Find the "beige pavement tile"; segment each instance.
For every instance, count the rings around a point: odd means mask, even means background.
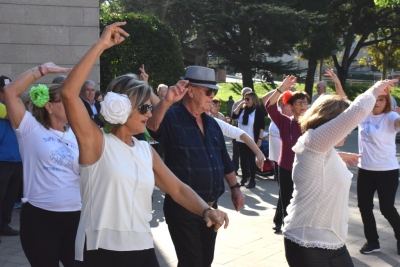
[[[228,213],[230,221],[229,229],[221,229],[218,234],[213,267],[287,267],[282,235],[274,233],[272,229],[272,220],[274,216],[278,189],[277,182],[270,180],[257,179],[257,187],[251,190],[242,189],[246,196],[246,207],[239,212],[234,210],[231,200],[230,191],[228,186],[225,193],[219,200],[220,209]],[[356,174],[353,178],[349,199],[350,212],[349,225],[349,234],[346,241],[346,245],[356,267],[368,266],[373,267],[400,266],[400,258],[396,250],[396,240],[393,235],[393,231],[389,224],[380,212],[378,199],[375,195],[374,202],[374,212],[379,233],[382,252],[369,255],[360,254],[359,250],[365,242],[361,217],[357,206],[356,189]],[[170,237],[163,213],[164,192],[155,190],[153,204],[153,219],[151,223],[151,229],[154,239],[156,254],[162,267],[176,267],[178,263],[173,244]],[[0,267],[29,267],[20,244],[19,237],[1,237],[0,252]],[[352,132],[343,150],[354,151],[354,146],[357,146],[356,132]],[[20,210],[14,210],[11,227],[19,229],[19,218]],[[397,203],[396,207],[400,208],[400,192],[396,197]],[[231,141],[227,143],[231,150]],[[400,145],[398,145],[398,151],[400,151]],[[353,168],[353,173],[357,170]]]
[[[20,264],[25,264],[29,263],[25,256],[16,256],[14,255],[7,261]]]

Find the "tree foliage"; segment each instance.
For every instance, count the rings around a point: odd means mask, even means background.
[[[394,39],[382,41],[376,44],[367,47],[367,55],[359,59],[359,64],[366,66],[373,66],[382,71],[382,77],[384,80],[387,76],[388,69],[396,69],[400,68],[400,36],[396,36]],[[386,37],[391,35],[391,29],[380,29],[377,33],[371,34],[368,40],[377,40],[386,39]]]
[[[398,0],[374,0],[375,4],[380,7],[387,7],[398,6],[400,5],[400,1]]]
[[[332,56],[332,53],[338,49],[338,41],[335,35],[331,30],[333,24],[328,15],[330,10],[330,5],[331,1],[327,0],[321,0],[317,1],[313,0],[300,0],[295,2],[290,6],[296,10],[305,10],[314,14],[315,14],[314,19],[309,22],[307,30],[302,38],[295,48],[300,54],[302,59],[304,59],[308,61],[307,75],[305,81],[305,90],[311,97],[313,89],[315,73],[318,65],[321,65],[324,61]]]
[[[169,85],[175,84],[184,73],[184,67],[180,44],[177,38],[173,33],[170,27],[158,20],[155,16],[143,15],[129,13],[123,14],[103,15],[100,20],[101,29],[110,24],[117,21],[125,21],[128,23],[122,28],[131,35],[121,44],[105,51],[100,57],[101,87],[104,90],[110,81],[116,77],[126,73],[138,73],[142,64],[144,64],[146,71],[150,77],[149,84],[155,87],[161,83]]]
[[[344,89],[345,89],[348,72],[352,63],[356,61],[356,58],[361,48],[376,44],[383,41],[393,39],[400,34],[398,27],[400,23],[400,8],[396,7],[390,8],[380,8],[376,6],[372,0],[340,0],[332,3],[331,11],[329,15],[333,22],[333,26],[331,30],[340,42],[339,51],[341,51],[341,62],[339,62],[338,53],[332,56],[336,68],[338,72],[338,76]],[[380,40],[373,40],[369,39],[370,35],[379,31],[380,28],[391,29],[390,35]]]
[[[274,62],[267,60],[267,57],[279,57],[285,54],[292,54],[294,45],[301,40],[311,15],[304,12],[298,12],[285,5],[280,1],[265,1],[263,4],[256,0],[241,0],[239,1],[214,1],[210,13],[214,16],[210,18],[213,26],[210,30],[208,42],[210,50],[214,53],[224,58],[236,71],[242,73],[243,82],[243,86],[253,87],[252,76],[252,68],[264,69],[277,73],[294,73],[296,70],[292,62],[284,62],[280,61]]]
[[[210,53],[223,59],[226,64],[233,67],[236,71],[242,73],[245,86],[253,87],[252,80],[252,68],[263,69],[278,73],[295,73],[296,69],[292,63],[266,61],[266,56],[279,56],[293,51],[294,44],[300,40],[304,31],[306,23],[309,18],[307,14],[290,9],[282,1],[274,0],[263,1],[253,0],[242,0],[238,1],[220,0],[118,0],[119,4],[124,10],[154,14],[170,26],[179,37],[185,58],[187,59],[186,64],[207,65],[207,57]]]

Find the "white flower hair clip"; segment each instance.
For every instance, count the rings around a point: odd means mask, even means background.
[[[112,130],[113,126],[118,125],[122,125],[125,123],[132,112],[132,107],[131,102],[127,95],[123,94],[120,94],[112,92],[108,92],[105,96],[103,101],[100,103],[101,107],[100,112],[105,121],[106,125],[104,127],[104,131],[108,133]]]

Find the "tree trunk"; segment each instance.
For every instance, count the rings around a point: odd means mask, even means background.
[[[383,53],[383,59],[382,76],[382,80],[383,80],[387,79],[388,67],[388,61],[389,55],[388,57],[388,52],[386,49]]]
[[[306,75],[305,85],[305,89],[306,93],[310,96],[310,98],[312,97],[312,93],[314,84],[314,79],[315,73],[318,63],[317,59],[315,58],[310,58],[308,62],[307,77]]]
[[[348,68],[340,66],[341,67],[337,68],[338,73],[338,77],[342,86],[343,90],[346,92],[345,90],[346,82],[348,74]]]
[[[319,81],[322,81],[323,72],[323,68],[324,60],[322,59],[320,59],[319,72]]]
[[[195,65],[202,66],[207,66],[207,46],[205,34],[205,29],[203,25],[199,25],[196,29],[197,33],[196,44],[195,50],[196,48],[195,59]]]
[[[252,77],[252,72],[250,67],[249,69],[243,70],[242,71],[242,77],[243,87],[249,87],[253,89],[254,89],[254,87]]]
[[[339,64],[338,60],[336,55],[332,55],[332,58],[337,71],[338,72],[337,75],[339,79],[343,89],[346,94],[346,83],[348,72],[349,66],[346,65],[348,64],[344,64],[342,60],[342,65]]]
[[[170,0],[167,0],[165,5],[164,6],[162,14],[161,21],[165,22],[165,21],[167,14],[169,4]]]

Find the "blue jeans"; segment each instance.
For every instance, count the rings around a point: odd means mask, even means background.
[[[318,248],[311,248],[303,247],[293,242],[286,238],[284,238],[286,258],[290,267],[354,267],[352,260],[345,245],[337,250],[333,250]]]

